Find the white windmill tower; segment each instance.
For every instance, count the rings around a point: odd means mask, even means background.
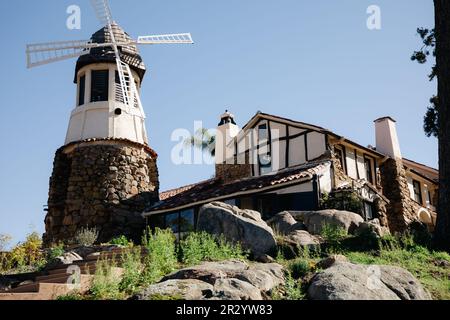
[[[104,28],[94,34],[91,40],[69,41],[35,44],[27,46],[27,63],[30,68],[75,57],[81,57],[78,62],[76,80],[78,84],[77,105],[72,113],[66,139],[66,143],[92,138],[123,138],[142,143],[148,143],[145,125],[145,115],[139,95],[139,88],[145,71],[145,67],[135,45],[174,44],[193,44],[190,33],[147,36],[140,36],[136,41],[132,39],[113,21],[109,5],[107,0],[91,0],[97,15]],[[106,70],[101,62],[109,63]],[[92,60],[98,60],[96,64],[91,64]],[[111,61],[115,61],[115,66],[110,65]]]
[[[145,113],[138,93],[146,70],[142,59],[137,49],[137,45],[172,44],[193,44],[190,33],[147,36],[141,36],[135,41],[113,21],[110,8],[107,0],[90,0],[103,27],[92,35],[90,40],[56,42],[27,45],[27,64],[29,68],[67,59],[77,57],[75,80],[78,89],[75,107],[71,114],[64,146],[57,151],[50,186],[45,238],[46,243],[70,239],[81,226],[100,227],[100,241],[109,240],[112,236],[124,234],[138,239],[143,228],[143,220],[140,213],[143,208],[159,198],[159,182],[156,162],[157,154],[149,147],[145,124]]]

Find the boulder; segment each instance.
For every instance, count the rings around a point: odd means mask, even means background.
[[[65,253],[61,256],[55,258],[46,265],[46,268],[49,269],[61,266],[67,265],[71,265],[75,262],[79,261],[83,261],[83,258],[78,254],[75,252],[71,251]]]
[[[202,281],[214,286],[214,297],[228,297],[233,296],[237,286],[247,290],[251,288],[252,294],[247,293],[238,299],[246,300],[255,298],[254,288],[256,288],[260,295],[265,294],[285,282],[283,266],[275,263],[257,263],[247,264],[243,262],[235,260],[228,261],[214,262],[206,262],[200,265],[182,269],[171,274],[163,278],[161,282],[176,280],[197,280]],[[223,282],[224,279],[232,279],[240,281]],[[252,286],[241,285],[240,280]],[[226,290],[222,288],[226,286],[232,286]],[[228,292],[227,294],[220,293],[221,291]]]
[[[374,219],[370,221],[365,221],[361,223],[355,231],[355,235],[370,234],[377,238],[380,238],[391,233],[388,228],[386,227],[381,226],[381,225],[378,219]]]
[[[229,261],[213,262],[206,262],[200,265],[195,266],[182,269],[171,274],[163,278],[162,281],[177,279],[195,279],[204,281],[212,285],[214,285],[217,280],[222,278],[233,277],[234,275],[249,269],[249,266],[244,262],[237,260],[227,260]]]
[[[333,225],[345,229],[349,234],[353,234],[364,220],[361,216],[355,213],[347,211],[331,210],[324,210],[320,211],[309,211],[289,212],[297,221],[301,221],[307,228],[308,232],[314,235],[321,235],[323,225],[326,224]]]
[[[227,278],[225,279],[219,279],[214,286],[214,293],[213,297],[222,300],[263,300],[261,293],[259,289],[248,282],[233,278]]]
[[[269,220],[267,222],[275,232],[281,234],[281,235],[285,235],[289,234],[292,230],[292,227],[297,224],[297,222],[292,216],[289,212],[281,212]]]
[[[313,300],[427,300],[431,299],[430,295],[423,287],[417,279],[405,269],[393,266],[365,265],[361,265],[344,262],[335,263],[330,267],[314,276],[308,289],[308,297]]]
[[[335,264],[338,263],[348,263],[349,261],[346,256],[341,255],[337,254],[339,255],[332,255],[328,257],[323,259],[317,263],[317,267],[321,269],[325,269],[329,268]]]
[[[284,269],[280,264],[274,263],[267,263],[265,264],[257,263],[250,266],[249,270],[244,271],[239,274],[235,274],[235,278],[248,282],[259,289],[262,293],[267,293],[285,282]]]
[[[138,294],[132,297],[132,300],[201,300],[207,297],[212,297],[213,286],[203,281],[192,279],[177,279],[175,280],[169,280],[156,284],[150,286]]]
[[[261,216],[258,212],[249,210],[242,210],[237,207],[218,202],[214,202],[201,207],[198,218],[198,231],[204,231],[211,234],[219,236],[223,235],[228,241],[235,243],[240,243],[245,250],[249,250],[252,254],[256,256],[272,252],[276,246],[276,242],[273,231],[261,218]]]
[[[310,234],[309,232],[301,230],[296,230],[291,233],[287,236],[287,240],[288,239],[295,242],[299,247],[303,247],[303,248],[307,247],[310,249],[316,249],[320,247],[320,242],[318,238]]]

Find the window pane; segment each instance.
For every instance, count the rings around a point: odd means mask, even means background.
[[[194,216],[194,211],[193,209],[189,209],[189,210],[182,211],[180,217],[180,232],[191,232],[195,230],[194,225],[195,221]]]
[[[86,78],[85,75],[84,75],[80,77],[79,86],[79,98],[78,105],[80,106],[84,104],[85,102],[85,82]]]
[[[91,102],[106,101],[108,101],[108,97],[109,93],[108,86],[109,71],[107,70],[100,70],[98,71],[92,71],[91,90]]]
[[[166,228],[170,228],[174,233],[178,233],[179,231],[179,215],[178,213],[174,213],[172,214],[166,215]]]
[[[422,198],[420,182],[414,180],[413,182],[414,192],[414,197],[415,201],[421,204],[423,203]]]
[[[258,126],[258,137],[259,141],[264,141],[268,140],[268,134],[267,125],[265,124]]]
[[[372,163],[373,162],[369,159],[365,159],[365,166],[367,181],[371,183],[373,183]]]

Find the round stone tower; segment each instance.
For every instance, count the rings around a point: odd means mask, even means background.
[[[47,216],[45,220],[46,228],[44,240],[47,245],[61,241],[70,242],[81,227],[97,228],[99,232],[99,241],[107,241],[116,236],[123,235],[138,241],[145,227],[145,222],[141,215],[143,209],[159,199],[159,182],[157,164],[157,154],[149,147],[145,124],[145,114],[137,102],[134,107],[124,103],[113,49],[109,47],[91,49],[79,58],[76,65],[75,80],[77,87],[76,106],[71,114],[65,144],[56,153],[50,185]],[[138,90],[139,91],[146,69],[137,48],[133,45],[119,46],[121,60],[130,66]],[[94,43],[111,43],[110,35],[107,26],[94,34],[90,40]],[[131,39],[117,24],[113,24],[113,31],[117,42],[126,42]]]

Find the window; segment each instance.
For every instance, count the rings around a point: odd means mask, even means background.
[[[166,215],[165,219],[166,219],[165,223],[166,227],[171,229],[173,231],[171,232],[178,233],[179,231],[179,213],[175,213],[167,215]]]
[[[85,88],[86,76],[84,75],[80,77],[79,84],[79,93],[78,104],[79,106],[84,105],[85,101]]]
[[[425,198],[427,208],[431,208],[429,207],[433,205],[433,204],[431,192],[428,187],[426,184],[424,187],[424,191],[426,198],[426,200]]]
[[[182,232],[191,232],[195,230],[194,226],[195,222],[194,211],[193,209],[187,209],[189,210],[185,210],[180,213],[179,231]]]
[[[258,127],[258,132],[259,148],[258,155],[260,171],[260,174],[266,174],[272,172],[272,160],[267,124],[263,124]]]
[[[266,142],[268,139],[268,133],[267,124],[263,124],[258,127],[258,136],[259,142]]]
[[[366,173],[367,181],[373,184],[373,176],[372,163],[371,159],[367,158],[364,158],[364,164]]]
[[[91,102],[108,101],[108,97],[109,93],[108,86],[109,71],[107,70],[94,70],[96,71],[92,71],[91,90]]]
[[[364,202],[364,218],[367,220],[372,220],[374,218],[373,211],[373,206],[372,204],[368,202]]]
[[[417,202],[422,205],[423,204],[421,188],[421,185],[419,181],[413,180],[414,199]]]

